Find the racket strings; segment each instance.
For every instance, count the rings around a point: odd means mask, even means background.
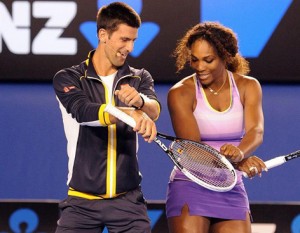
[[[177,141],[171,144],[171,148],[176,160],[181,164],[194,176],[200,180],[210,185],[218,187],[227,187],[231,186],[235,179],[235,175],[231,171],[220,159],[214,150],[201,144],[194,143],[191,141]]]

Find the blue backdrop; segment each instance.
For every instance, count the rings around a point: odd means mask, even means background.
[[[67,167],[66,142],[60,113],[51,84],[18,84],[0,83],[0,181],[0,199],[61,199],[65,197],[66,193]],[[266,160],[275,156],[291,152],[300,148],[299,138],[300,126],[300,110],[299,106],[300,92],[300,85],[270,85],[263,85],[263,105],[265,117],[265,138],[263,144],[255,153]],[[282,201],[300,201],[300,182],[296,182],[299,175],[300,160],[294,160],[263,174],[263,177],[245,181],[250,200],[267,202]],[[172,168],[172,164],[168,157],[154,144],[147,144],[140,138],[140,146],[139,161],[144,178],[143,183],[144,192],[148,200],[164,200],[169,174]],[[173,134],[166,104],[167,91],[172,85],[164,84],[155,86],[163,107],[162,114],[157,123],[160,131]]]

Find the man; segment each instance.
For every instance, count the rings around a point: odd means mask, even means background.
[[[90,233],[102,232],[105,226],[108,228],[109,232],[123,232],[138,233],[151,232],[149,220],[143,195],[140,187],[141,179],[136,155],[138,147],[137,138],[139,133],[147,142],[152,142],[156,135],[156,127],[154,121],[158,118],[160,111],[160,105],[154,91],[153,80],[149,72],[143,69],[136,69],[129,66],[125,62],[128,55],[132,50],[141,22],[139,15],[130,7],[123,3],[115,2],[101,8],[97,15],[97,34],[99,41],[97,48],[89,53],[87,60],[78,65],[58,71],[53,80],[53,84],[62,114],[65,132],[68,143],[69,171],[67,183],[69,187],[67,199],[60,203],[61,213],[56,232],[70,232],[75,233],[79,232]],[[133,129],[104,111],[105,107],[109,103],[115,105],[121,110],[133,117],[137,126]]]

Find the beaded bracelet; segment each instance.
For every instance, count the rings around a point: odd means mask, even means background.
[[[142,98],[142,105],[139,107],[133,106],[134,108],[138,110],[142,109],[145,103],[145,101],[141,93],[140,96],[141,100]]]

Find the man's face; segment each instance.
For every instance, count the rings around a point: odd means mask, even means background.
[[[120,24],[117,30],[110,34],[111,35],[107,34],[107,37],[105,45],[106,45],[104,50],[106,56],[113,66],[118,67],[123,65],[128,55],[132,51],[134,47],[134,43],[137,37],[138,31],[138,29],[136,28],[131,27],[125,24]]]

